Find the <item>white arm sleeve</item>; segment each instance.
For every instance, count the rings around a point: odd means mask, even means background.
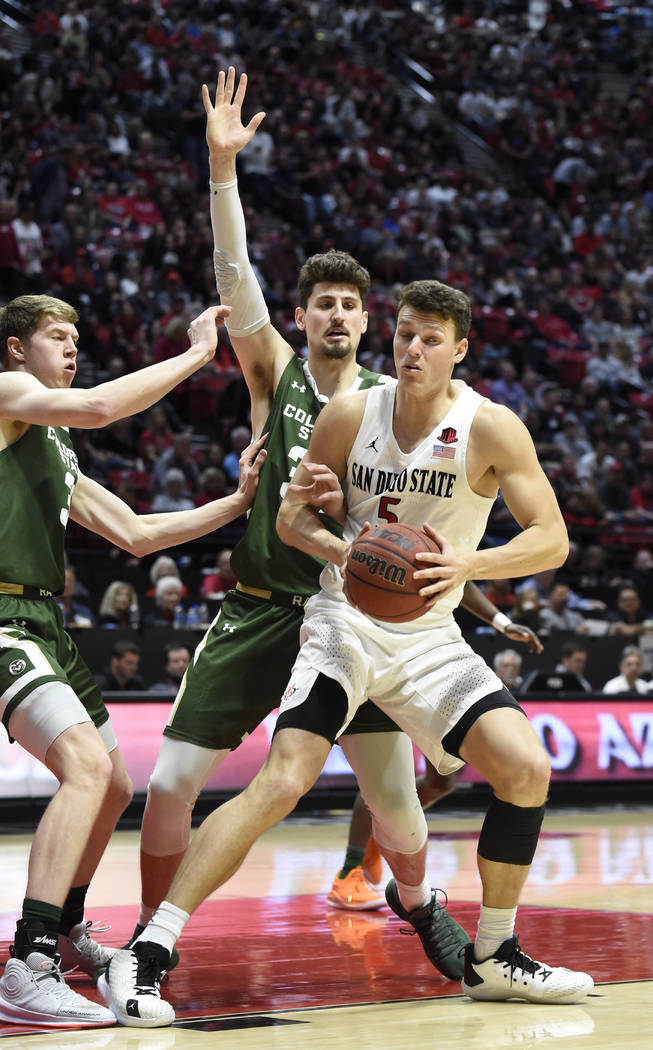
[[[237,186],[237,178],[225,183],[210,183],[210,212],[214,243],[214,252],[213,256],[216,285],[222,304],[232,306],[232,311],[226,323],[229,333],[236,337],[244,337],[255,333],[269,321],[269,314],[262,292],[248,257],[245,222]]]

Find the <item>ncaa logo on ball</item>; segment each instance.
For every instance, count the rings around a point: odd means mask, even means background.
[[[24,659],[18,659],[11,662],[8,667],[9,673],[14,676],[22,674],[26,669],[27,665]]]

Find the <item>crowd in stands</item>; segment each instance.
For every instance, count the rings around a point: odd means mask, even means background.
[[[17,48],[0,20],[0,295],[45,291],[73,303],[80,314],[79,380],[84,385],[180,352],[191,316],[216,298],[207,194],[208,169],[200,86],[230,64],[249,73],[248,111],[268,113],[239,167],[251,255],[275,324],[301,355],[302,339],[293,322],[297,268],[308,254],[335,246],[352,252],[371,270],[370,323],[359,357],[366,366],[390,373],[395,285],[431,276],[466,289],[474,304],[470,352],[456,373],[486,395],[511,407],[527,423],[560,502],[573,542],[568,564],[550,578],[509,582],[492,599],[509,614],[539,631],[637,638],[653,621],[653,162],[648,118],[653,100],[650,5],[592,0],[552,0],[541,23],[525,3],[355,0],[346,5],[324,0],[200,0],[191,7],[182,0],[32,0],[25,49]],[[249,434],[249,397],[224,329],[216,360],[145,415],[75,436],[81,467],[140,512],[192,507],[234,489],[239,453]],[[189,555],[183,552],[144,596],[143,567],[104,545],[92,553],[109,563],[114,589],[86,613],[94,623],[163,623],[222,590],[229,568],[215,558],[236,542],[242,522]],[[503,542],[515,525],[499,499],[490,521],[486,543]],[[180,558],[193,558],[196,583],[190,596],[174,584]],[[220,577],[212,593],[198,576],[210,569]],[[91,542],[71,527],[70,547]]]

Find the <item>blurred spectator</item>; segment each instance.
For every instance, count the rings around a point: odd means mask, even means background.
[[[182,582],[177,576],[163,576],[158,579],[155,587],[154,606],[151,612],[145,616],[145,625],[149,627],[172,627],[175,622],[175,610],[182,605]]]
[[[22,294],[38,294],[44,291],[45,284],[43,274],[42,260],[44,252],[44,246],[41,228],[36,221],[34,202],[30,196],[22,195],[18,201],[18,213],[12,224],[13,230],[18,248],[21,275],[20,282]]]
[[[195,491],[199,481],[200,469],[193,453],[192,442],[192,435],[188,430],[174,435],[172,445],[161,454],[154,467],[152,479],[152,490],[155,494],[164,487],[166,472],[171,468],[176,468],[182,471],[185,477],[187,486],[191,491]]]
[[[186,478],[182,470],[175,468],[170,468],[165,472],[164,485],[164,491],[155,496],[151,506],[152,513],[186,510],[192,509],[195,505],[185,492],[186,486]]]
[[[490,384],[490,396],[493,401],[507,406],[524,420],[526,413],[526,405],[525,392],[517,377],[517,372],[513,362],[506,358],[498,363],[499,377]]]
[[[147,414],[145,428],[142,432],[139,440],[138,451],[145,464],[151,467],[164,452],[173,444],[174,436],[163,404],[159,403],[151,408]]]
[[[554,583],[548,596],[547,604],[540,609],[540,631],[554,632],[559,631],[566,631],[581,634],[586,633],[584,617],[578,612],[569,608],[569,586],[563,583]]]
[[[90,609],[75,598],[76,582],[76,575],[72,566],[67,565],[65,569],[65,579],[63,592],[55,599],[62,612],[65,628],[84,628],[96,626],[95,619]]]
[[[140,613],[138,596],[133,586],[128,582],[117,580],[110,583],[105,590],[98,609],[98,626],[109,628],[130,628],[137,631],[140,626]]]
[[[0,285],[8,300],[20,294],[21,288],[20,270],[21,260],[18,243],[12,223],[15,212],[15,205],[13,201],[0,198]]]
[[[225,456],[223,460],[222,467],[225,472],[230,483],[237,485],[239,476],[239,462],[240,456],[243,451],[251,441],[251,432],[248,428],[241,426],[237,426],[231,430],[230,435],[231,449]]]
[[[610,634],[622,636],[635,636],[649,629],[649,625],[653,626],[652,615],[643,606],[639,595],[635,587],[629,585],[625,585],[619,588],[614,609],[608,610],[605,618],[610,624]]]
[[[227,481],[226,475],[220,467],[210,466],[204,469],[200,475],[199,488],[198,492],[195,498],[195,506],[201,506],[209,502],[223,497],[228,494]]]
[[[653,551],[647,548],[643,548],[634,554],[631,576],[636,589],[644,606],[649,609],[653,609]]]
[[[508,648],[497,652],[494,657],[493,664],[495,672],[504,684],[511,692],[515,692],[519,691],[523,680],[521,674],[522,658],[520,654],[513,649]]]
[[[216,571],[205,575],[202,582],[201,591],[202,597],[220,600],[224,598],[227,591],[234,588],[237,582],[237,578],[232,570],[230,561],[232,553],[232,549],[225,549],[219,552],[216,562]]]
[[[605,509],[604,520],[607,522],[627,520],[634,514],[631,507],[630,491],[623,479],[624,467],[622,461],[616,460],[609,465],[607,478],[598,485],[598,495]]]
[[[139,672],[140,657],[141,653],[140,647],[130,640],[124,639],[115,642],[112,648],[108,667],[95,677],[99,687],[103,692],[112,691],[138,691],[147,689],[145,683]]]
[[[641,678],[642,664],[642,656],[640,651],[634,644],[625,647],[622,652],[619,664],[619,675],[608,680],[603,687],[602,693],[613,694],[633,693],[642,694],[651,692],[651,683]]]
[[[653,522],[653,473],[647,472],[642,474],[638,485],[633,486],[630,490],[630,503],[634,513],[631,520],[641,522]]]
[[[515,600],[510,615],[514,622],[527,626],[532,630],[537,633],[540,628],[540,598],[537,586],[527,581],[515,590]]]
[[[576,675],[583,691],[588,692],[593,692],[592,687],[584,676],[584,672],[587,660],[587,649],[583,646],[571,640],[564,643],[561,652],[560,660],[555,669],[558,672],[568,672]]]
[[[164,677],[150,687],[149,692],[177,693],[191,659],[191,650],[184,642],[174,641],[164,645]]]
[[[181,579],[180,571],[176,562],[171,556],[167,555],[161,554],[154,561],[150,569],[150,577],[151,587],[146,592],[146,598],[153,599],[155,594],[156,585],[159,579],[165,576],[176,576],[180,581],[182,588],[182,598],[188,597],[188,589]]]

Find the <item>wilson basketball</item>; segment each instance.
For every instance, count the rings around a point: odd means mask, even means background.
[[[414,580],[414,570],[425,567],[415,560],[416,553],[427,551],[439,553],[441,548],[421,529],[407,524],[389,524],[375,527],[350,547],[344,578],[344,591],[349,600],[366,614],[386,622],[406,622],[417,618],[425,611],[425,601],[418,593],[425,581]]]

